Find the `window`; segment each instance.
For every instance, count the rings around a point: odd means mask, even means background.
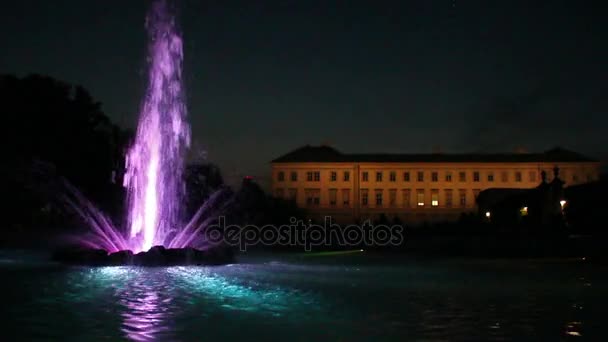
[[[578,176],[577,174],[573,174],[572,177],[572,181],[574,182],[578,182]]]
[[[279,198],[283,198],[284,196],[284,189],[280,188],[276,188],[278,189],[275,189],[275,197]]]
[[[404,182],[409,182],[410,180],[410,172],[404,172],[403,174],[403,178]]]
[[[425,203],[424,202],[424,190],[420,189],[418,190],[417,191],[417,206],[422,207],[423,207]]]
[[[518,172],[515,172],[515,181],[517,182],[521,182],[522,180],[522,173],[520,171],[516,171]]]
[[[480,189],[473,189],[473,193],[475,201],[477,201],[480,191]]]
[[[329,189],[329,202],[330,206],[336,206],[337,202],[337,189]]]
[[[501,174],[501,178],[502,182],[508,182],[508,175],[509,175],[508,171],[503,171]]]
[[[402,192],[403,202],[403,206],[406,207],[410,207],[411,199],[411,190],[409,189],[403,189]]]
[[[491,172],[489,172],[487,176],[488,183],[489,182],[494,182],[494,174]]]
[[[466,190],[464,189],[459,189],[459,203],[461,207],[466,207],[467,203],[466,196]]]
[[[342,195],[343,205],[346,207],[350,206],[350,189],[342,189]]]
[[[394,182],[396,181],[396,172],[392,171],[391,171],[389,175],[389,181]]]
[[[330,174],[330,181],[334,182],[337,181],[337,172],[333,171]]]
[[[306,201],[306,205],[311,207],[318,206],[320,202],[320,189],[306,189],[305,192]]]
[[[396,205],[396,196],[397,190],[395,189],[390,189],[389,192],[389,204],[391,207],[395,207]]]
[[[529,178],[530,182],[536,182],[536,173],[537,175],[536,171],[530,171],[529,174]]]
[[[446,171],[445,180],[447,182],[452,182],[452,173],[448,171],[447,173]]]
[[[474,171],[476,172],[473,172],[473,181],[475,182],[479,182],[480,180],[480,175],[478,171]]]
[[[313,172],[311,171],[309,171],[305,174],[307,174],[307,181],[313,181]]]
[[[293,182],[297,181],[297,172],[293,171],[292,173],[291,171],[290,177],[291,181],[295,181]]]
[[[343,175],[343,180],[345,181],[349,181],[350,179],[350,173],[349,171],[345,171]]]
[[[376,172],[376,181],[378,182],[382,182],[382,172]]]
[[[283,180],[284,182],[285,176],[285,175],[283,171],[279,171],[277,177],[278,181],[282,182]]]
[[[439,194],[437,189],[433,189],[431,193],[431,204],[433,207],[437,207],[439,204]]]
[[[432,182],[437,182],[438,180],[438,172],[432,172],[431,174],[431,178]]]
[[[320,173],[321,172],[317,171],[313,173],[314,179],[314,181],[320,181]]]
[[[297,189],[293,188],[289,188],[291,189],[288,189],[288,198],[291,200],[296,201],[297,199]]]
[[[368,172],[363,172],[362,175],[362,180],[363,182],[367,182],[369,177],[368,176]]]
[[[453,205],[453,191],[450,189],[446,189],[445,192],[445,206],[449,208],[451,208]]]
[[[369,194],[367,189],[361,189],[361,205],[364,206],[368,206],[369,200],[368,196]]]
[[[419,182],[423,182],[424,180],[424,173],[422,171],[418,171],[420,172],[417,172],[417,181]]]
[[[466,182],[466,172],[461,172],[463,171],[459,172],[459,182]]]
[[[375,191],[375,196],[376,200],[375,202],[377,207],[381,207],[382,205],[382,191],[383,190],[379,189]]]

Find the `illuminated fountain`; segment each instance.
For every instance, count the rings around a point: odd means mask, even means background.
[[[126,157],[126,171],[123,183],[127,190],[128,204],[127,231],[116,230],[110,220],[73,187],[67,186],[68,191],[62,198],[92,229],[93,236],[81,238],[80,242],[90,248],[111,253],[127,250],[137,253],[146,252],[154,246],[156,252],[172,249],[196,248],[200,251],[211,248],[200,234],[227,204],[227,193],[223,191],[213,194],[186,225],[180,218],[181,207],[185,186],[183,180],[184,159],[186,151],[190,144],[190,128],[186,120],[187,112],[182,77],[183,45],[176,21],[170,7],[165,0],[158,0],[153,3],[147,17],[146,26],[149,38],[149,64],[148,85],[139,119],[135,140]]]

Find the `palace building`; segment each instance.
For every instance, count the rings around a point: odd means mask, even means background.
[[[541,171],[551,176],[555,167],[560,169],[559,177],[565,182],[565,187],[599,180],[600,163],[575,152],[557,148],[541,153],[453,154],[434,153],[430,154],[344,154],[329,146],[310,146],[306,145],[271,161],[272,175],[271,188],[274,196],[293,200],[300,207],[305,209],[311,219],[322,220],[324,216],[331,216],[337,222],[347,223],[377,218],[383,214],[390,218],[396,217],[405,222],[446,221],[457,219],[462,213],[477,211],[476,198],[481,191],[492,188],[526,189],[538,186],[541,181]]]

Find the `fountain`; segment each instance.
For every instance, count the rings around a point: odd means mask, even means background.
[[[109,219],[75,188],[66,183],[67,192],[61,198],[91,227],[92,235],[79,239],[85,249],[57,251],[55,260],[66,262],[104,265],[132,263],[146,265],[152,264],[223,263],[232,261],[230,250],[224,246],[211,245],[201,236],[204,230],[227,205],[229,194],[223,189],[211,196],[187,224],[180,221],[180,207],[184,191],[183,174],[185,153],[190,143],[190,129],[186,119],[187,114],[182,77],[183,47],[181,38],[172,9],[166,0],[158,0],[153,3],[146,20],[149,42],[149,64],[148,85],[141,112],[134,142],[127,154],[124,184],[127,190],[128,204],[127,233],[116,229]]]

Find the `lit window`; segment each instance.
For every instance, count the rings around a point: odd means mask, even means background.
[[[417,193],[417,206],[422,207],[425,205],[424,200],[424,190],[418,190]]]
[[[524,208],[523,206],[520,210],[520,215],[523,216],[527,216],[528,214],[528,208],[526,205]]]
[[[431,204],[433,207],[437,207],[439,204],[439,197],[438,190],[432,190],[431,197]]]

